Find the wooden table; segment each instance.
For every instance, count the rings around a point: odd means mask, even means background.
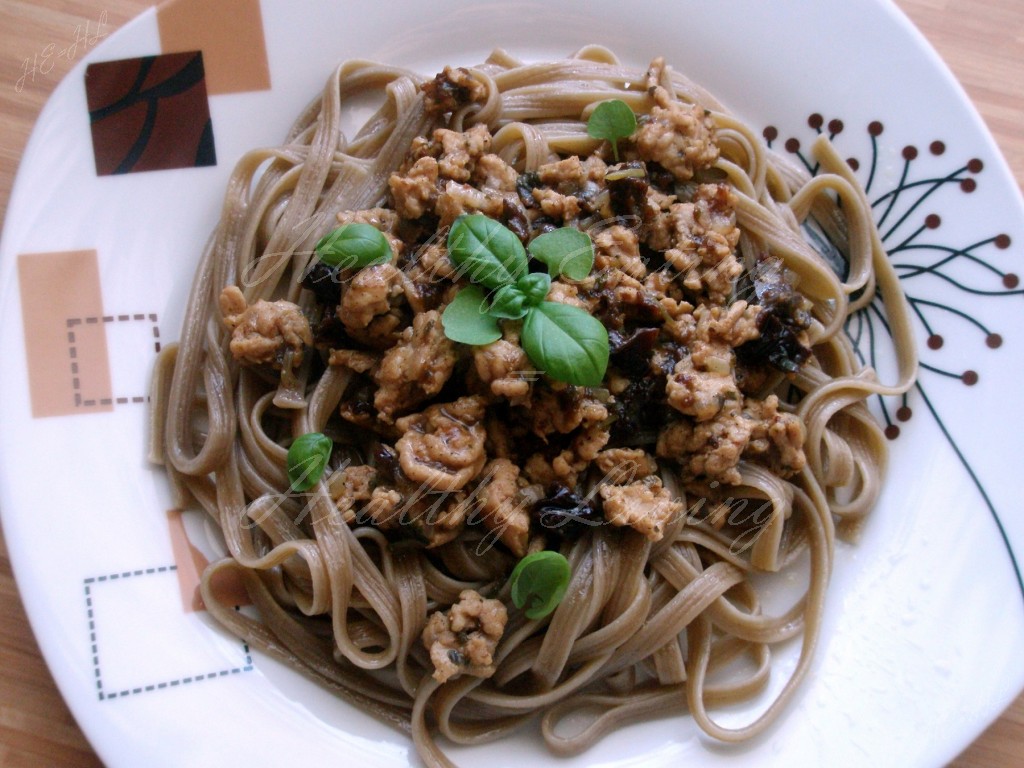
[[[956,73],[987,122],[1020,184],[1024,185],[1024,4],[1022,0],[898,0],[898,5],[913,19]],[[40,655],[17,592],[5,546],[0,538],[0,673],[0,766],[98,766],[99,762],[65,706]],[[43,52],[49,43],[65,45],[73,39],[76,26],[97,22],[101,13],[106,13],[104,32],[111,32],[153,3],[145,0],[0,0],[0,132],[4,136],[0,164],[0,209],[6,210],[14,175],[30,130],[48,95],[74,63],[64,58],[53,60],[53,69],[19,85],[25,59]],[[1024,748],[1024,694],[982,736],[951,764],[956,768],[1007,768],[1020,765]]]

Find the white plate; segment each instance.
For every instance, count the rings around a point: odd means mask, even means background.
[[[1021,195],[977,115],[942,63],[902,15],[884,0],[774,3],[724,2],[545,3],[456,0],[363,5],[262,0],[262,36],[236,64],[247,72],[264,47],[272,88],[209,95],[217,165],[97,177],[82,78],[86,64],[162,53],[157,14],[150,10],[90,52],[54,93],[34,130],[11,201],[2,243],[0,353],[7,369],[0,381],[0,505],[20,588],[43,652],[74,714],[106,763],[161,765],[281,765],[316,759],[368,765],[404,765],[412,758],[408,741],[222,634],[200,613],[183,612],[168,526],[169,492],[162,476],[144,463],[144,406],[131,400],[144,394],[156,342],[176,339],[188,283],[235,159],[250,146],[275,144],[339,59],[363,57],[398,63],[432,75],[443,63],[475,63],[497,45],[529,58],[562,55],[589,41],[609,45],[628,63],[645,64],[657,53],[715,93],[750,123],[777,129],[776,146],[811,143],[819,115],[844,156],[857,159],[907,289],[917,303],[924,372],[906,401],[884,403],[899,436],[892,441],[891,479],[858,547],[840,546],[816,667],[780,725],[752,744],[729,748],[709,743],[684,716],[639,723],[610,735],[589,753],[558,765],[850,765],[935,766],[951,758],[1008,704],[1024,683],[1024,593],[1012,552],[1024,553],[1019,432],[1024,412],[1017,384],[1024,369],[1024,335],[1015,331],[1021,291],[1012,275],[1024,238]],[[79,292],[49,308],[50,347],[24,335],[22,299],[18,270],[18,254],[92,250],[101,299],[90,325]],[[81,404],[67,415],[33,417],[27,358],[58,392],[106,392],[110,407]],[[494,745],[451,752],[461,764],[517,765],[551,761],[533,732]],[[110,382],[71,382],[71,350],[90,350],[106,362]],[[866,355],[886,337],[877,315],[859,338]],[[202,42],[209,78],[231,68]],[[794,662],[792,649],[779,657],[775,691]],[[729,723],[749,719],[758,704],[720,715]],[[181,35],[211,31],[208,21]],[[929,336],[942,337],[941,349],[927,346]],[[254,2],[230,0],[235,10]]]

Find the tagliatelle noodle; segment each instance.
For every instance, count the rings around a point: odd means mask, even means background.
[[[419,638],[429,611],[455,603],[462,589],[490,589],[510,605],[503,567],[473,554],[482,537],[471,531],[433,557],[417,546],[395,543],[370,526],[352,528],[342,517],[321,480],[306,498],[287,497],[286,442],[265,428],[269,413],[290,412],[292,436],[321,431],[339,408],[351,374],[333,366],[315,381],[303,370],[291,395],[233,359],[217,308],[222,288],[240,284],[248,302],[279,297],[308,307],[300,282],[319,238],[332,229],[337,212],[378,206],[415,136],[430,135],[418,74],[357,60],[339,66],[278,147],[256,150],[242,157],[230,178],[220,220],[195,273],[179,344],[165,347],[153,378],[152,459],[164,463],[181,506],[202,507],[222,533],[229,555],[202,574],[202,597],[214,618],[247,643],[310,676],[344,699],[407,732],[427,765],[451,765],[436,736],[467,745],[502,737],[540,713],[542,737],[556,754],[577,754],[611,728],[642,718],[687,711],[704,731],[725,742],[748,739],[764,731],[785,709],[808,670],[820,631],[837,529],[852,536],[878,498],[885,469],[886,439],[865,404],[870,396],[904,393],[913,383],[917,365],[908,310],[856,179],[824,138],[811,151],[822,172],[814,178],[764,146],[759,136],[704,90],[666,67],[659,83],[682,102],[703,105],[717,129],[721,154],[715,166],[736,193],[740,259],[749,269],[761,253],[780,259],[813,308],[812,358],[779,387],[799,394],[792,409],[805,423],[807,468],[787,480],[754,463],[740,462],[741,483],[729,491],[765,516],[748,541],[736,540],[695,513],[672,521],[661,540],[653,543],[633,532],[600,528],[563,548],[574,573],[565,597],[551,616],[533,621],[512,610],[489,678],[462,676],[439,685]],[[524,64],[501,50],[470,72],[488,90],[484,101],[453,113],[448,126],[457,131],[483,121],[494,135],[492,151],[521,171],[534,170],[556,153],[588,155],[600,144],[586,134],[586,119],[598,102],[617,97],[642,116],[652,108],[643,70],[621,65],[610,51],[593,45],[562,61]],[[843,328],[848,316],[881,294],[896,352],[898,379],[888,385],[859,363]],[[801,644],[797,665],[775,702],[743,728],[718,726],[707,709],[755,698],[768,683],[772,647],[798,637]],[[778,616],[764,614],[751,574],[793,569],[807,573],[805,593]],[[845,281],[809,243],[800,226],[811,216],[842,249],[850,267]],[[381,106],[351,139],[341,129],[348,104],[369,94],[380,94]],[[221,602],[216,582],[230,575],[242,581],[259,618]],[[596,719],[577,733],[564,733],[567,715],[596,711]],[[669,468],[662,467],[662,479],[673,495],[693,503]],[[718,680],[715,673],[738,666],[744,671]]]

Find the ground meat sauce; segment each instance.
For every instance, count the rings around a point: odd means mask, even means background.
[[[235,288],[224,290],[223,319],[234,331],[230,349],[243,364],[278,366],[315,347],[322,365],[342,367],[351,375],[338,412],[340,424],[374,435],[375,448],[330,476],[332,495],[345,520],[375,525],[392,537],[412,538],[431,548],[441,547],[469,528],[517,558],[551,543],[584,535],[596,525],[629,526],[656,542],[683,508],[658,477],[663,469],[680,474],[684,484],[705,487],[740,483],[740,461],[758,463],[787,478],[804,468],[805,425],[774,396],[765,394],[807,359],[808,304],[780,272],[762,264],[746,275],[735,253],[739,239],[733,192],[713,168],[719,154],[714,127],[701,108],[676,102],[650,75],[651,107],[632,136],[618,143],[619,163],[604,142],[590,156],[552,156],[535,169],[516,169],[493,151],[493,134],[483,123],[452,131],[451,114],[471,115],[487,93],[468,70],[448,68],[423,87],[428,111],[440,127],[414,141],[401,167],[389,177],[389,197],[374,209],[339,213],[338,221],[367,223],[385,234],[394,255],[390,262],[347,272],[314,263],[304,277],[313,312],[280,301],[246,306]],[[445,337],[441,313],[465,283],[445,249],[448,228],[459,215],[482,213],[506,225],[523,243],[560,226],[586,230],[595,246],[595,267],[584,280],[554,279],[547,300],[581,306],[609,329],[610,362],[601,387],[582,388],[555,381],[538,372],[520,344],[521,321],[501,321],[502,339],[476,348]],[[505,616],[492,602],[466,592],[449,615],[435,614],[424,635],[441,680],[461,670],[484,675]]]

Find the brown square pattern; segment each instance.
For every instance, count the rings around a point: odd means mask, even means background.
[[[91,64],[86,70],[85,83],[97,175],[103,175],[216,165],[216,157],[205,80],[202,52],[190,51]]]

